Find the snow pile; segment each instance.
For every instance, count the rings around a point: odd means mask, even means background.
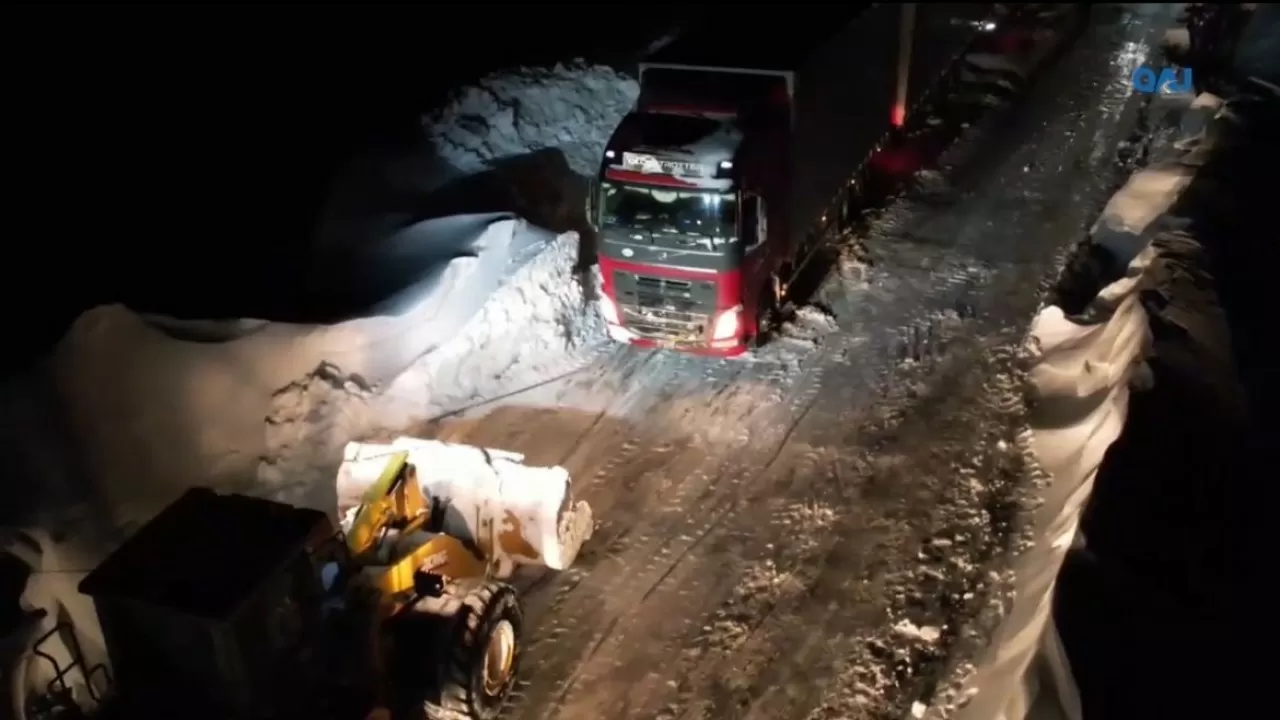
[[[327,508],[330,499],[316,495],[331,478],[335,451],[353,438],[393,434],[408,427],[551,379],[588,363],[594,351],[606,345],[601,317],[574,267],[579,243],[574,232],[549,238],[539,255],[509,278],[455,335],[382,386],[374,386],[358,376],[346,375],[327,363],[275,394],[267,424],[268,453],[260,467],[259,477],[283,500]]]
[[[475,86],[459,90],[446,106],[422,119],[435,173],[450,176],[436,191],[438,202],[483,203],[482,207],[501,207],[558,232],[573,230],[586,233],[585,202],[586,178],[595,174],[608,138],[638,97],[638,82],[606,67],[579,62],[547,68],[518,68],[485,77]],[[486,200],[476,201],[477,194],[490,196]]]
[[[327,502],[312,492],[338,462],[342,445],[354,438],[394,430],[564,372],[589,356],[602,334],[587,278],[578,278],[579,235],[546,233],[521,220],[494,222],[474,251],[463,248],[425,283],[435,288],[428,301],[390,315],[315,327],[251,321],[203,322],[140,317],[121,307],[96,308],[78,320],[55,352],[56,391],[71,412],[71,434],[88,458],[88,473],[118,517],[140,518],[192,483],[266,492],[313,505]],[[639,94],[636,82],[609,68],[578,62],[547,68],[521,68],[493,75],[457,92],[448,104],[422,121],[431,157],[363,158],[352,169],[354,188],[386,186],[393,175],[399,186],[449,195],[449,187],[532,155],[538,161],[500,179],[530,216],[558,218],[581,210],[580,176],[592,174],[608,137]],[[355,228],[366,196],[343,185],[324,227]],[[544,158],[558,158],[561,174],[548,173]],[[377,248],[382,241],[361,235],[366,246]]]
[[[322,326],[254,323],[252,332],[197,343],[173,336],[186,325],[172,320],[162,330],[119,305],[97,308],[80,317],[54,351],[55,388],[68,413],[71,435],[85,461],[85,470],[115,516],[121,521],[142,518],[192,484],[275,493],[294,488],[296,499],[323,507],[324,499],[308,494],[319,481],[330,481],[345,442],[385,426],[380,414],[393,403],[397,423],[421,420],[436,407],[433,396],[474,398],[478,391],[467,383],[493,387],[505,370],[542,352],[547,367],[565,359],[566,349],[587,345],[595,320],[571,271],[576,238],[554,235],[505,216],[433,220],[479,229],[480,236],[465,243],[474,252],[431,267],[414,303],[398,312]],[[407,371],[412,391],[394,381]],[[472,373],[461,359],[467,352],[475,365]],[[194,330],[208,331],[207,324],[195,323]],[[516,302],[526,307],[507,311]]]
[[[403,426],[415,419],[436,416],[562,375],[586,363],[593,352],[604,345],[605,332],[600,314],[581,274],[574,270],[578,251],[578,236],[573,232],[559,235],[537,259],[528,265],[488,302],[474,320],[461,331],[457,337],[408,370],[389,387],[378,410],[383,422]]]
[[[546,149],[560,150],[572,171],[585,176],[596,173],[605,144],[624,115],[630,110],[639,93],[638,82],[608,67],[577,62],[552,68],[522,68],[489,76],[456,94],[444,108],[428,117],[424,125],[439,155],[464,174],[478,173],[490,168],[492,163]]]
[[[780,338],[790,342],[796,342],[811,345],[816,345],[822,337],[838,330],[838,324],[834,315],[829,309],[815,305],[804,305],[796,309],[793,315],[785,320],[779,330]]]
[[[1076,541],[1080,516],[1105,453],[1123,430],[1131,389],[1143,387],[1149,378],[1144,361],[1151,339],[1147,316],[1140,299],[1147,269],[1157,254],[1149,242],[1195,171],[1183,164],[1189,154],[1181,140],[1159,150],[1170,157],[1136,173],[1109,201],[1079,255],[1104,261],[1088,268],[1094,277],[1072,277],[1082,272],[1079,264],[1069,267],[1063,283],[1085,283],[1097,290],[1079,308],[1063,293],[1034,317],[1025,348],[1030,384],[1028,408],[1030,428],[1024,443],[1045,475],[1029,536],[1036,539],[1016,558],[1014,600],[992,642],[993,655],[972,674],[959,694],[969,702],[957,718],[1026,717],[1036,703],[1057,700],[1054,716],[1079,718],[1080,710],[1071,671],[1052,619],[1053,582],[1070,546]],[[1216,106],[1211,98],[1201,98],[1189,111],[1191,118]]]

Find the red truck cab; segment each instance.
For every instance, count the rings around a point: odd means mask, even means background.
[[[647,348],[672,348],[703,355],[730,356],[743,353],[760,333],[761,310],[776,298],[777,284],[772,280],[791,253],[783,232],[770,229],[771,209],[780,193],[785,193],[789,135],[787,79],[776,75],[742,75],[740,71],[649,66],[643,69],[641,103],[619,125],[607,146],[590,207],[598,232],[598,258],[603,275],[602,312],[612,339]],[[695,104],[667,102],[655,81],[669,71],[685,80],[721,86]]]
[[[600,306],[612,338],[625,343],[716,356],[736,356],[767,336],[789,283],[814,258],[819,242],[851,229],[869,191],[859,179],[871,172],[872,158],[929,94],[979,32],[974,22],[989,18],[990,4],[810,5],[794,13],[733,13],[691,29],[641,62],[639,100],[607,142],[587,212],[598,233],[597,254],[603,278]]]

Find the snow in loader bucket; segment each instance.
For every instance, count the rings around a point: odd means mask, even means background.
[[[443,501],[445,510],[441,532],[493,549],[494,557],[500,567],[513,568],[517,565],[540,565],[557,570],[568,569],[594,528],[591,510],[585,501],[572,501],[570,473],[561,466],[542,467],[525,465],[521,454],[506,451],[402,436],[389,444],[348,442],[336,481],[338,507],[344,531],[348,530],[366,490],[376,483],[392,456],[406,452],[426,497]]]

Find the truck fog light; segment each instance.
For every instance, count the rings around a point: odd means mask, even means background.
[[[740,305],[724,311],[717,315],[712,328],[712,340],[732,339],[738,337],[741,331],[741,318],[743,307]]]

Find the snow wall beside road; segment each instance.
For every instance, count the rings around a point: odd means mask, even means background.
[[[40,370],[0,388],[6,411],[20,419],[0,441],[11,450],[5,468],[34,496],[5,506],[26,517],[43,509],[61,515],[96,490],[115,516],[144,517],[185,486],[197,484],[271,492],[287,500],[315,505],[306,488],[330,485],[344,443],[356,436],[401,431],[403,427],[568,371],[605,339],[594,304],[575,269],[580,259],[579,219],[586,174],[638,92],[636,82],[605,66],[573,63],[547,68],[513,68],[461,89],[444,107],[423,119],[422,141],[395,156],[374,152],[358,157],[334,183],[317,244],[344,251],[344,265],[358,265],[357,280],[408,285],[375,307],[354,310],[349,321],[323,327],[252,321],[193,321],[139,316],[121,306],[94,308],[78,319]],[[385,208],[370,199],[426,196],[434,217],[389,233]],[[71,466],[83,447],[88,461]]]
[[[1149,241],[1168,221],[1166,214],[1193,178],[1213,144],[1213,118],[1222,105],[1217,97],[1165,96],[1154,100],[1148,117],[1163,117],[1166,130],[1157,129],[1150,150],[1152,159],[1113,196],[1059,282],[1059,293],[1033,318],[1024,349],[1028,363],[1028,427],[1024,447],[1044,473],[1041,503],[1028,528],[1035,544],[1016,559],[1014,598],[990,642],[986,657],[960,687],[954,699],[968,701],[953,717],[963,720],[1081,720],[1082,712],[1072,673],[1052,617],[1053,596],[1057,575],[1069,548],[1085,539],[1077,534],[1080,520],[1105,453],[1123,431],[1131,392],[1150,380],[1144,361],[1152,339],[1140,293],[1147,285],[1147,270],[1157,253]],[[1080,287],[1093,285],[1082,297]]]
[[[562,361],[602,336],[573,269],[578,250],[576,233],[557,235],[506,214],[446,217],[417,224],[371,255],[401,271],[413,264],[415,279],[367,312],[330,326],[258,321],[188,321],[140,316],[122,306],[100,306],[81,315],[56,347],[44,375],[67,420],[62,458],[84,457],[81,480],[118,522],[144,519],[188,486],[198,484],[270,494],[303,504],[323,506],[329,503],[308,493],[330,484],[344,445],[352,438],[395,429],[453,409],[451,403],[490,393],[507,381],[521,383],[540,370],[563,371],[526,362],[537,348]],[[60,503],[86,501],[86,489],[56,488],[58,468],[46,458],[39,465],[39,476],[23,482],[45,495],[45,507],[58,513]],[[462,362],[480,344],[486,349],[483,364]],[[524,363],[519,378],[506,372]],[[35,446],[14,439],[14,447]],[[537,303],[517,302],[528,295]],[[422,382],[404,382],[406,374]]]

